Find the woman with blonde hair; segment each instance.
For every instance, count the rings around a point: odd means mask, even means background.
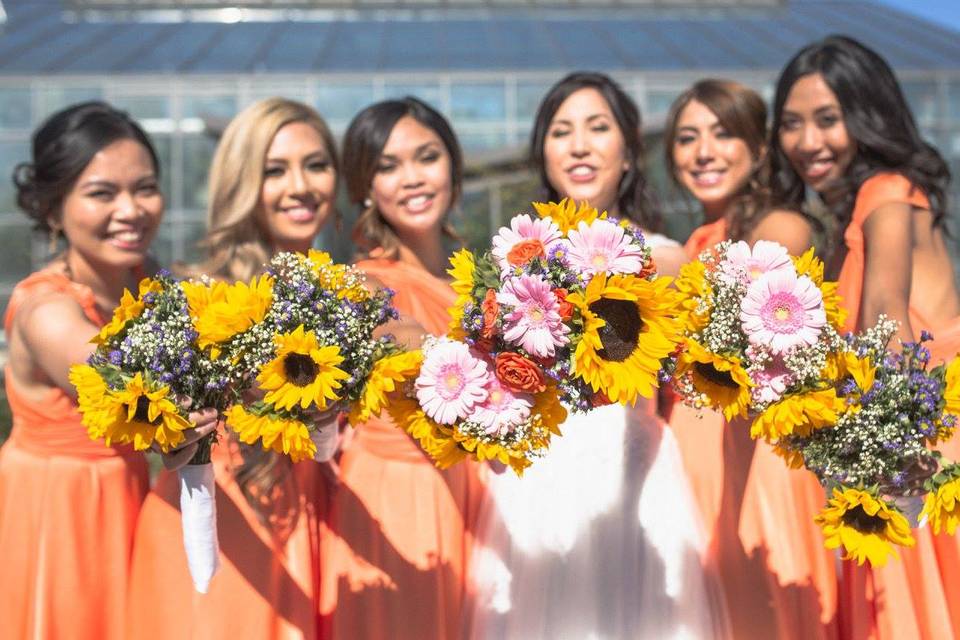
[[[220,568],[205,596],[194,594],[180,540],[177,481],[175,475],[162,472],[141,513],[134,552],[129,635],[138,638],[315,638],[317,634],[319,524],[326,498],[320,464],[311,460],[292,465],[286,456],[239,443],[233,435],[223,435],[212,453],[217,481],[217,508],[221,555]],[[274,253],[285,251],[307,252],[324,224],[334,215],[338,165],[334,141],[323,119],[309,106],[281,98],[272,98],[252,104],[229,124],[218,146],[210,172],[208,216],[209,230],[203,242],[209,257],[199,270],[227,281],[246,280],[258,273]],[[329,459],[336,447],[336,428],[330,412],[317,416],[319,435],[317,460]]]

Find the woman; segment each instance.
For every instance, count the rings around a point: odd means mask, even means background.
[[[723,634],[722,609],[710,601],[715,595],[701,569],[702,534],[673,434],[655,414],[655,402],[642,400],[632,410],[612,405],[569,418],[562,426],[563,437],[553,440],[549,453],[518,477],[510,471],[489,479],[493,499],[484,517],[485,546],[476,572],[491,577],[473,627],[477,636],[489,638],[581,638],[712,637]],[[638,108],[613,80],[598,73],[574,73],[562,79],[549,91],[539,107],[531,139],[531,160],[539,171],[548,200],[567,197],[628,220],[647,231],[655,224],[642,170],[642,143]],[[649,230],[646,237],[661,273],[674,274],[686,257],[678,244]]]
[[[320,465],[310,460],[293,465],[285,456],[242,444],[232,435],[222,435],[212,454],[217,482],[217,512],[221,555],[219,568],[206,595],[194,594],[182,546],[173,542],[180,539],[179,487],[175,474],[162,474],[143,506],[136,537],[131,594],[130,637],[155,638],[316,638],[317,632],[319,527],[326,499]],[[215,153],[210,174],[208,222],[209,229],[204,242],[210,257],[201,270],[218,279],[249,281],[277,251],[308,252],[323,225],[333,217],[338,168],[335,144],[326,124],[310,106],[272,97],[249,106],[228,125]],[[319,460],[332,456],[336,430],[328,414],[320,417]]]
[[[476,465],[464,463],[441,472],[407,434],[385,419],[374,419],[358,428],[340,460],[340,485],[334,496],[329,521],[332,532],[321,539],[322,613],[329,631],[338,638],[444,639],[460,637],[461,621],[468,609],[468,576],[477,510],[482,497]],[[394,303],[409,336],[445,334],[449,321],[447,310],[456,298],[445,274],[447,255],[443,245],[444,235],[453,235],[447,219],[461,192],[462,160],[459,144],[444,117],[422,102],[410,97],[377,103],[363,110],[349,125],[344,141],[344,168],[350,201],[363,207],[353,235],[367,257],[357,263],[371,281],[395,290]]]
[[[108,446],[89,438],[77,412],[76,391],[67,379],[70,366],[85,361],[95,348],[90,341],[111,316],[125,288],[136,291],[138,281],[151,270],[146,253],[162,218],[164,203],[159,188],[159,167],[153,146],[141,128],[124,113],[98,101],[73,106],[51,116],[33,135],[32,161],[18,166],[14,174],[18,206],[49,236],[54,249],[62,233],[68,247],[48,264],[16,285],[4,320],[10,355],[5,374],[6,390],[13,414],[13,431],[0,452],[0,561],[4,567],[0,588],[0,614],[5,635],[15,638],[121,639],[124,634],[131,552],[136,518],[149,484],[144,456],[128,446]],[[209,411],[189,416],[198,423],[199,435],[212,431],[216,415]]]
[[[707,562],[723,583],[733,637],[828,638],[837,636],[837,579],[833,555],[823,548],[822,536],[813,519],[825,501],[824,493],[812,473],[790,470],[766,443],[753,441],[741,420],[727,425],[716,412],[704,412],[702,418],[692,409],[677,406],[670,416],[710,534]],[[693,233],[687,244],[691,259],[722,240],[776,241],[798,256],[812,245],[814,225],[803,215],[786,209],[768,210],[764,171],[766,108],[759,94],[731,80],[700,80],[676,99],[668,114],[665,131],[666,164],[673,179],[702,206],[707,222]]]
[[[786,66],[778,82],[774,106],[772,160],[774,197],[788,206],[800,206],[806,189],[818,193],[843,234],[843,245],[837,249],[830,269],[840,282],[839,292],[848,311],[847,330],[862,330],[873,325],[882,313],[900,322],[899,339],[913,341],[926,329],[937,338],[932,347],[934,365],[960,351],[960,302],[945,241],[946,194],[950,175],[946,164],[935,148],[924,142],[891,68],[879,55],[851,38],[832,36],[803,48]],[[929,529],[915,529],[916,548],[900,551],[901,559],[872,570],[846,563],[842,607],[851,614],[844,630],[847,637],[909,638],[948,638],[960,636],[960,589],[954,580],[960,564],[960,548],[952,536],[932,536]],[[944,446],[948,458],[957,459],[960,452],[955,439]]]

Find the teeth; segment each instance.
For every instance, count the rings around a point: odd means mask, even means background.
[[[591,174],[593,171],[592,167],[581,165],[573,168],[570,172],[571,175],[581,176]]]
[[[115,238],[123,242],[134,243],[139,242],[142,236],[139,232],[129,231],[125,231],[123,232],[119,232],[113,235]]]
[[[413,197],[407,200],[407,205],[414,208],[422,206],[426,204],[428,200],[428,197],[424,195]]]

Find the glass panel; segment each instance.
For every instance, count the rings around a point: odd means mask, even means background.
[[[317,95],[316,106],[321,115],[327,120],[334,121],[350,121],[361,109],[374,102],[373,86],[369,83],[362,84],[321,84],[317,86],[316,91]]]
[[[237,101],[237,96],[230,94],[220,94],[218,95],[184,95],[182,101],[182,117],[187,118],[198,118],[215,117],[221,119],[230,119],[238,112]]]
[[[450,221],[470,249],[477,251],[486,250],[489,246],[491,234],[489,190],[483,189],[464,193],[460,207],[454,210]]]
[[[29,88],[15,88],[1,87],[0,92],[0,129],[5,130],[29,129],[31,125],[31,94]]]
[[[48,87],[39,91],[40,110],[36,120],[38,124],[51,115],[67,107],[83,102],[103,99],[103,93],[101,89],[96,87]]]
[[[209,170],[216,146],[216,141],[205,135],[192,134],[184,137],[183,142],[183,174],[182,178],[183,192],[183,206],[188,209],[205,209],[207,205],[208,186],[207,181]]]
[[[32,242],[34,235],[31,222],[25,218],[21,220],[0,222],[0,277],[4,283],[14,283],[22,279],[32,271]]]
[[[190,264],[194,264],[198,263],[205,257],[205,253],[197,246],[204,236],[206,231],[206,224],[202,221],[180,221],[183,240],[181,250],[182,260]]]
[[[7,213],[17,212],[16,201],[16,191],[12,179],[12,174],[16,165],[22,162],[30,161],[30,146],[28,142],[0,142],[0,212]]]
[[[506,136],[505,132],[491,126],[491,129],[487,131],[478,131],[462,133],[458,136],[462,148],[466,151],[478,151],[492,149],[500,147],[506,144]]]
[[[952,121],[951,124],[960,124],[960,79],[951,81],[948,87],[947,94],[947,117]]]
[[[395,83],[388,83],[384,88],[384,99],[392,99],[401,98],[407,96],[413,96],[427,103],[434,108],[438,110],[442,110],[441,90],[439,86],[435,84]]]
[[[505,103],[504,87],[502,83],[479,83],[475,84],[457,84],[451,87],[451,115],[454,120],[461,121],[502,121],[505,117],[506,110]]]
[[[169,100],[166,96],[144,95],[136,95],[131,94],[115,96],[112,101],[114,106],[127,112],[134,118],[140,120],[162,119],[169,118],[170,114]]]
[[[535,83],[527,84],[519,83],[517,89],[517,94],[516,117],[521,125],[528,123],[532,124],[541,101],[551,86],[545,83]]]
[[[169,268],[173,263],[175,256],[173,248],[174,239],[173,226],[169,221],[165,221],[161,226],[151,245],[150,252],[162,267]]]
[[[174,168],[172,164],[172,156],[171,152],[172,144],[172,137],[168,134],[152,134],[150,136],[157,154],[160,165],[160,170],[161,178],[160,183],[161,191],[165,198],[166,206],[171,207],[175,201],[172,185],[173,184],[172,175]]]
[[[939,115],[936,84],[928,81],[912,81],[900,83],[915,118],[920,125],[928,125],[934,123]]]
[[[281,97],[302,102],[306,101],[306,88],[304,83],[276,83],[255,83],[251,89],[251,98],[255,101],[271,97]]]
[[[654,116],[665,115],[668,111],[670,106],[674,100],[682,90],[678,89],[652,89],[647,91],[647,108],[644,116],[649,117]]]

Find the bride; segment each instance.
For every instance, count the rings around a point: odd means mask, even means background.
[[[618,638],[711,638],[725,636],[722,596],[702,570],[701,557],[705,541],[672,432],[656,414],[655,400],[640,399],[634,408],[610,405],[585,414],[573,414],[561,427],[564,436],[553,440],[549,453],[518,477],[510,472],[489,475],[490,498],[483,510],[474,570],[478,603],[469,627],[471,638],[613,639]],[[568,197],[647,228],[651,220],[641,163],[640,117],[636,105],[613,80],[599,73],[573,73],[554,85],[539,107],[532,137],[531,154],[551,201]],[[645,234],[661,274],[675,275],[686,258],[678,244],[660,234]]]

